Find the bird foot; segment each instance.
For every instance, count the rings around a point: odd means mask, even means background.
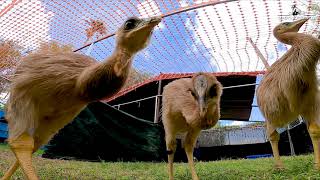
[[[191,171],[192,179],[193,180],[199,180],[199,179],[195,171],[193,171],[192,173]]]
[[[194,176],[193,178],[192,176],[192,180],[199,180],[198,176]]]
[[[274,165],[275,170],[279,170],[280,171],[285,169],[284,165],[281,163],[277,164]]]

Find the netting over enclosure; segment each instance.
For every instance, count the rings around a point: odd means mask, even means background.
[[[133,84],[161,73],[178,72],[195,72],[199,71],[220,72],[247,72],[265,70],[261,59],[265,58],[270,65],[283,54],[289,47],[278,42],[272,35],[273,28],[281,21],[288,21],[305,17],[312,17],[300,31],[319,36],[319,22],[320,0],[275,0],[269,1],[251,0],[219,0],[197,0],[193,1],[187,0],[105,0],[95,1],[73,0],[6,0],[0,2],[0,39],[2,43],[9,43],[17,49],[19,53],[9,53],[0,46],[0,54],[2,74],[7,72],[9,67],[14,67],[16,58],[23,56],[39,47],[42,42],[55,41],[62,44],[71,44],[76,52],[88,53],[100,62],[112,53],[115,43],[114,33],[127,17],[131,16],[146,17],[161,15],[165,17],[155,30],[150,46],[136,56],[134,63],[134,76],[129,83]],[[90,44],[96,42],[89,50]]]

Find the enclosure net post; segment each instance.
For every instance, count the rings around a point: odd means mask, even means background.
[[[266,69],[270,68],[270,66],[267,61],[265,57],[264,57],[259,49],[253,42],[251,38],[248,38],[248,40],[253,47],[258,57],[260,58],[264,65]]]

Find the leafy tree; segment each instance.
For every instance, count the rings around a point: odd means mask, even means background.
[[[0,40],[0,93],[3,93],[7,89],[10,82],[10,76],[14,74],[15,68],[19,61],[21,57],[21,55],[22,47],[17,44],[16,42],[9,40]]]

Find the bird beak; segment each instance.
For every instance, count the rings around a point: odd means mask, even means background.
[[[149,23],[150,24],[155,26],[159,24],[162,20],[162,17],[158,16],[156,17],[154,17],[150,18]]]
[[[311,18],[306,18],[302,19],[292,22],[291,28],[289,29],[292,29],[299,30],[302,25],[306,23],[304,22],[306,22]]]
[[[157,25],[162,21],[162,18],[159,16],[155,16],[157,17],[153,17],[144,19],[145,24],[144,25],[145,28],[149,28],[151,29],[155,27]]]
[[[205,115],[206,111],[206,106],[205,101],[203,96],[200,96],[198,100],[199,104],[200,112],[200,116],[203,117]]]

